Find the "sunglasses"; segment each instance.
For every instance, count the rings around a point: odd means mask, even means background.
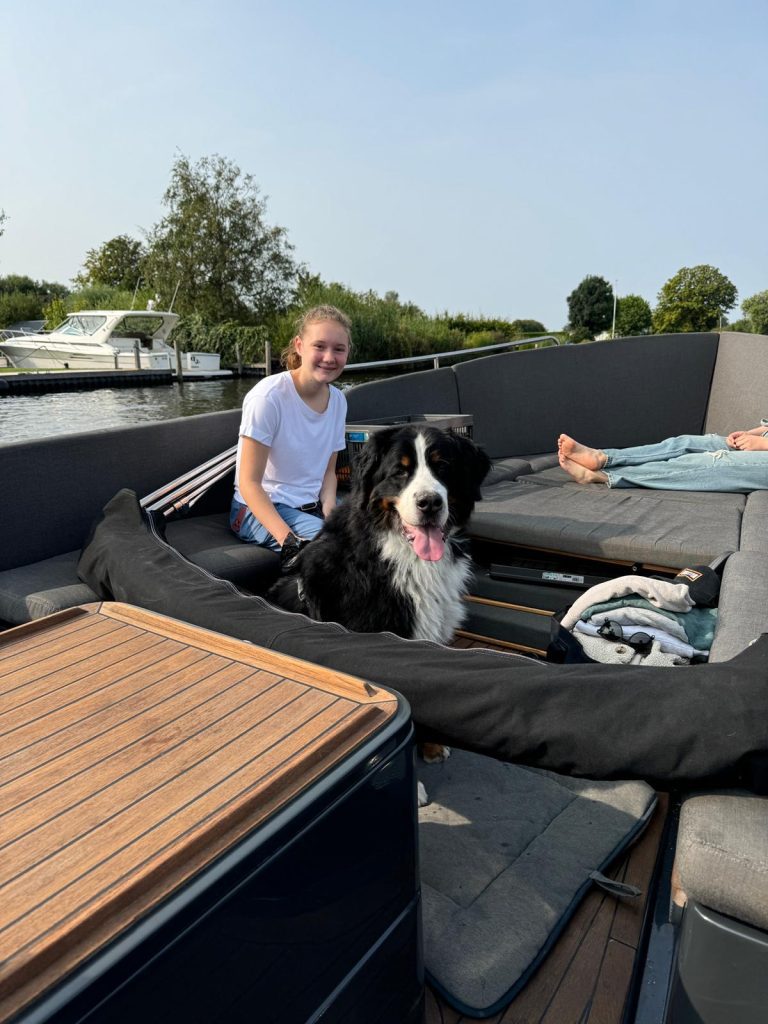
[[[636,650],[641,656],[645,656],[651,652],[654,637],[644,632],[636,632],[626,636],[620,623],[607,619],[597,628],[598,636],[611,641],[624,643]]]

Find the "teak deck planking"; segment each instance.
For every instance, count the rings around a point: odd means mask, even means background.
[[[73,609],[0,634],[0,1022],[6,1021],[142,916],[360,745],[396,713],[397,697],[361,680],[116,602]]]

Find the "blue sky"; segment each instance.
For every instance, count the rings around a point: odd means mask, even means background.
[[[298,258],[323,277],[359,290],[394,291],[426,310],[538,319],[554,330],[567,319],[566,295],[589,273],[617,282],[618,294],[639,293],[653,305],[661,285],[682,266],[713,263],[734,282],[742,299],[768,287],[766,179],[768,175],[768,5],[763,1],[523,2],[241,2],[233,0],[121,4],[3,1],[0,40],[0,206],[9,217],[0,245],[0,272],[69,282],[89,249],[122,232],[138,238],[162,216],[161,200],[175,155],[222,154],[255,177],[268,199],[267,220],[286,227]]]

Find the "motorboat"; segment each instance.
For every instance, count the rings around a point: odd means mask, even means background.
[[[176,371],[176,351],[168,340],[180,318],[174,312],[149,310],[85,310],[70,314],[52,331],[45,333],[4,332],[0,340],[0,351],[14,369],[77,370],[140,369]],[[184,352],[180,354],[183,377],[200,378],[231,376],[231,371],[221,369],[219,354],[206,352]]]

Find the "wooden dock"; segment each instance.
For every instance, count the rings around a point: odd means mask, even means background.
[[[0,374],[0,395],[35,394],[53,392],[91,390],[105,388],[141,387],[172,384],[174,380],[171,370],[128,369],[106,370],[73,370],[26,372],[8,372]]]

